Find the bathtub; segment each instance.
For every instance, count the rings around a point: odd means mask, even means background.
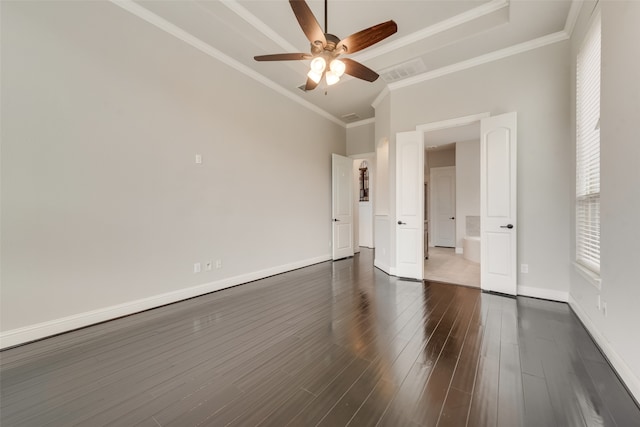
[[[480,236],[465,236],[463,240],[463,254],[464,258],[468,260],[473,262],[480,263],[481,245]]]

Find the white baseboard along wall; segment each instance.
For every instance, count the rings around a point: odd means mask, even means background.
[[[70,316],[7,331],[0,334],[0,349],[11,347],[103,322],[180,301],[256,280],[330,260],[331,254],[321,256],[224,279],[149,297]]]

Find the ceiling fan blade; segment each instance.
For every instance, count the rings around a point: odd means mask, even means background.
[[[309,59],[312,57],[310,54],[302,53],[285,53],[281,54],[275,54],[254,56],[255,61],[277,61],[298,60],[302,60]]]
[[[308,78],[307,79],[304,91],[309,91],[314,89],[317,87],[318,83],[314,82],[312,79]]]
[[[351,54],[366,48],[374,44],[379,42],[397,32],[397,24],[392,20],[385,22],[355,33],[340,41],[336,47],[336,50],[345,49],[346,53]]]
[[[348,58],[342,58],[341,60],[345,65],[345,73],[357,78],[367,81],[372,82],[376,80],[379,76],[376,72],[365,66],[360,63]]]
[[[323,31],[308,5],[304,0],[289,0],[292,9],[298,21],[301,28],[310,42],[314,44],[319,41],[323,47],[327,44],[324,32]]]

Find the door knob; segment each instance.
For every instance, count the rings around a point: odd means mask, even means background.
[[[397,224],[400,225],[406,225],[406,223],[401,221],[398,221]]]
[[[500,228],[504,228],[511,229],[514,227],[512,224],[509,224],[505,226],[500,226]]]
[[[333,222],[339,222],[340,220],[335,218],[334,217]]]
[[[448,219],[454,220],[455,218],[456,217],[451,217]]]

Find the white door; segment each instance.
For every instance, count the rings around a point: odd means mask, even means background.
[[[332,153],[332,257],[334,260],[352,256],[354,255],[353,240],[353,215],[352,188],[353,174],[352,170],[353,160],[349,158]]]
[[[513,112],[481,120],[481,277],[481,288],[485,290],[514,295],[517,295],[517,264],[516,180],[517,114]]]
[[[396,271],[397,276],[422,280],[424,267],[423,254],[423,208],[424,204],[423,197],[424,165],[424,142],[417,131],[396,133]]]
[[[435,246],[448,247],[455,247],[456,236],[455,233],[456,228],[455,223],[455,167],[440,167],[431,169],[431,187],[432,209],[432,230],[433,234],[432,241]]]

